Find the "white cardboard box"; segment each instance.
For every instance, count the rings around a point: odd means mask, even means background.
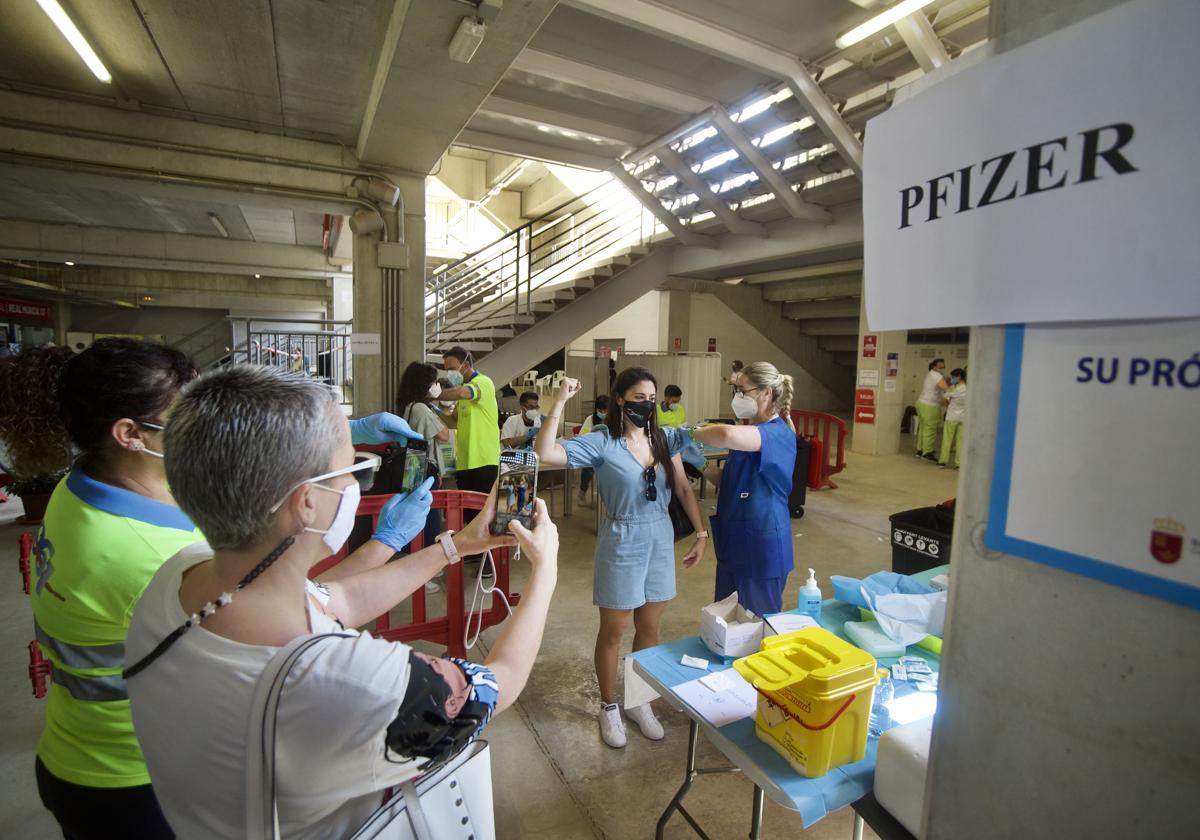
[[[759,617],[737,604],[737,593],[735,592],[722,600],[701,608],[700,635],[706,646],[717,656],[736,658],[759,652],[764,632],[764,623]]]

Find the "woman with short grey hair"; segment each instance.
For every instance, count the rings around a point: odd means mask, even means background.
[[[312,584],[306,574],[316,563],[342,547],[353,524],[361,484],[369,487],[377,459],[355,456],[348,429],[329,390],[316,381],[266,368],[237,365],[206,374],[185,390],[169,416],[165,436],[166,473],[177,500],[209,539],[175,554],[156,574],[135,610],[127,645],[127,676],[135,726],[163,811],[179,836],[239,836],[245,831],[247,732],[257,681],[279,649],[308,634],[344,633],[313,650],[284,683],[276,723],[276,793],[281,834],[288,837],[346,837],[378,806],[383,790],[416,777],[428,763],[455,753],[521,693],[537,652],[556,579],[557,533],[539,500],[534,530],[511,524],[512,537],[489,536],[495,491],[481,515],[461,533],[444,532],[435,544],[394,562],[364,571],[348,570],[327,585]],[[417,654],[406,646],[347,631],[393,608],[459,556],[517,542],[533,566],[529,584],[484,665]],[[413,535],[421,529],[430,504],[412,504]]]

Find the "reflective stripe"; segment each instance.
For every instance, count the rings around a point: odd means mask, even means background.
[[[75,645],[66,643],[52,637],[41,628],[35,617],[35,635],[38,642],[52,652],[63,666],[79,670],[103,668],[120,669],[123,665],[125,654],[124,644],[120,642],[101,645]]]
[[[119,675],[96,677],[85,677],[76,675],[59,668],[52,668],[52,678],[54,683],[66,689],[75,700],[106,702],[110,701],[127,700],[128,696],[125,680]]]

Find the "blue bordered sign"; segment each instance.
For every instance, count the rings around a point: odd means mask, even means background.
[[[1200,608],[1200,423],[1200,320],[1042,327],[1018,325],[1007,327],[988,529],[986,547],[1194,608]]]

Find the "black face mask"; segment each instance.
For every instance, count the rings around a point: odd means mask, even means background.
[[[627,401],[623,407],[625,415],[629,418],[632,423],[639,428],[645,428],[648,424],[656,408],[654,401],[645,400],[643,401]]]

